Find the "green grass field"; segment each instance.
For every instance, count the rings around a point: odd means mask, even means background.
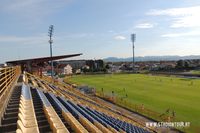
[[[125,99],[129,102],[140,105],[143,104],[145,108],[147,108],[160,113],[164,113],[168,108],[175,111],[176,115],[176,121],[183,121],[190,122],[191,127],[188,131],[193,132],[200,131],[200,79],[188,79],[172,77],[158,76],[145,75],[139,74],[117,74],[115,75],[86,75],[74,76],[68,80],[71,82],[81,85],[88,85],[92,87],[95,87],[97,92],[101,92],[103,87],[104,93],[109,94],[113,91],[119,97],[125,97],[126,93],[129,96]],[[125,87],[125,92],[124,90]]]
[[[193,74],[200,74],[200,70],[194,70],[190,72]]]

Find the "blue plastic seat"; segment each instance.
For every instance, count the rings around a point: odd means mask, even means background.
[[[39,96],[42,101],[43,105],[47,107],[51,106],[50,102],[48,100],[42,91],[37,89],[37,92]]]
[[[60,111],[69,112],[62,104],[55,96],[54,94],[50,93],[48,93],[53,100],[53,101],[56,106]]]

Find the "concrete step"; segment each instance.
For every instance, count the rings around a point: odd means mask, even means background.
[[[15,87],[12,93],[10,98],[6,109],[3,116],[2,121],[0,128],[0,132],[2,133],[7,132],[16,132],[17,126],[18,114],[19,104],[21,92],[21,86],[15,86]]]
[[[18,112],[19,109],[17,108],[8,108],[10,109],[6,109],[6,113],[17,112]]]
[[[16,131],[17,127],[17,124],[15,123],[9,123],[11,124],[6,124],[1,126],[0,129],[0,131],[1,133],[6,132],[12,132]]]
[[[2,125],[12,123],[16,123],[18,119],[18,115],[17,117],[7,118],[2,119]]]
[[[38,123],[39,131],[42,132],[50,132],[52,131],[50,127],[50,124],[48,122],[43,110],[43,106],[39,97],[35,89],[31,89],[32,99],[33,97],[33,103],[35,111],[36,117]]]

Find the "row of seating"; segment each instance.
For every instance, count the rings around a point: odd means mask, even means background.
[[[48,84],[46,81],[42,80],[35,76],[30,74],[26,73],[29,80],[30,80],[31,84],[33,84],[34,87],[39,88],[37,87],[42,87],[44,90],[52,92],[52,93],[61,95],[63,94],[59,92],[62,91],[63,90],[65,90],[65,93],[69,93],[69,95],[74,96],[79,99],[81,99],[96,105],[97,106],[101,106],[91,100],[84,98],[81,97],[76,94],[75,95],[72,91],[70,92],[66,90],[68,89],[59,88],[55,86],[51,84]],[[57,90],[60,89],[60,91],[59,91]]]
[[[28,133],[30,132],[39,133],[38,125],[37,122],[34,109],[32,98],[31,94],[30,89],[27,85],[23,84],[22,87],[22,93],[20,99],[19,111],[18,115],[17,128],[18,128],[16,132],[19,133]]]
[[[139,127],[137,127],[131,124],[124,121],[118,120],[119,124],[116,124],[116,122],[114,122],[107,118],[109,118],[116,119],[110,116],[108,116],[103,113],[101,113],[95,110],[93,110],[87,107],[82,106],[84,105],[77,104],[77,105],[70,101],[67,101],[87,118],[92,122],[93,122],[95,118],[97,120],[101,123],[108,128],[110,127],[108,126],[112,127],[118,131],[123,132],[123,131],[128,132],[137,132],[135,133],[143,132],[147,132],[147,131]],[[127,126],[120,126],[120,123],[122,123]],[[89,117],[92,116],[93,116],[93,118]],[[88,115],[89,114],[91,115]]]
[[[63,104],[56,98],[54,94],[50,93],[46,93],[46,95],[50,97],[52,102],[53,102],[60,111],[62,111],[62,114],[65,119],[76,132],[88,132],[99,133],[103,132],[100,129],[103,129],[104,133],[109,133],[110,131],[104,127],[99,125],[97,126],[101,128],[99,129],[89,121],[89,120],[82,116],[79,112],[75,111],[75,109],[64,100],[66,99],[62,98],[62,102],[64,102],[64,104]],[[63,105],[67,104],[67,105],[71,107],[67,109]],[[71,111],[69,113],[68,109]]]
[[[99,112],[95,110],[94,112],[107,120],[112,122],[113,124],[117,126],[123,130],[127,132],[134,132],[138,133],[143,132],[147,132],[142,128],[140,128],[133,125],[124,121],[122,121],[118,119],[114,118],[110,116],[107,116],[106,114]]]
[[[109,127],[105,124],[100,123],[91,116],[86,112],[78,106],[72,102],[68,100],[67,102],[70,104],[79,112],[92,123],[97,127],[103,132],[107,133],[112,132],[107,128]],[[112,128],[111,129],[112,131]]]
[[[34,78],[37,83],[39,87],[43,88],[44,91],[49,93],[44,94],[49,96],[52,100],[52,101],[62,113],[62,115],[65,119],[75,131],[84,130],[85,132],[89,131],[90,132],[142,132],[140,133],[149,132],[142,128],[132,125],[132,122],[123,120],[122,118],[121,120],[122,116],[114,113],[114,111],[112,115],[112,110],[106,111],[106,113],[99,113],[105,110],[107,109],[105,108],[104,108],[94,101],[85,98],[75,94],[71,91],[63,88],[58,87],[45,81],[38,79],[40,78]],[[59,96],[58,97],[57,99],[55,95]],[[29,78],[32,79],[33,77]],[[77,125],[79,126],[74,126]]]
[[[111,112],[115,111],[114,112],[118,114],[120,113],[113,110],[109,109],[111,108],[106,108],[102,105],[99,105],[101,104],[94,102],[96,101],[93,101],[90,99],[83,97],[82,97],[79,95],[75,94],[71,91],[70,91],[67,89],[62,89],[53,85],[50,85],[50,87],[54,88],[56,90],[60,90],[60,91],[64,93],[62,94],[67,94],[68,95],[72,97],[69,98],[72,99],[70,98],[73,97],[77,99],[77,100],[82,102],[83,104],[83,102],[89,104],[93,106],[95,106],[102,109],[107,110],[109,110]]]
[[[98,112],[100,111],[93,110],[87,107],[83,107],[82,105],[78,105],[78,106],[91,114],[95,116],[103,121],[117,130],[120,130],[118,131],[122,130],[126,132],[133,132],[140,133],[144,133],[149,132],[139,127],[137,127],[131,124],[124,121],[118,120],[115,122],[110,119],[115,119],[116,121],[116,119],[103,113]],[[123,123],[123,125],[120,125],[120,123]],[[116,123],[118,122],[119,124]],[[125,125],[127,126],[122,126]]]
[[[62,113],[65,118],[67,117],[66,111],[67,112],[69,111],[70,116],[72,113],[74,120],[78,122],[77,123],[81,122],[80,127],[82,127],[81,124],[90,132],[99,133],[103,132],[106,133],[112,132],[111,131],[99,123],[94,120],[93,123],[91,122],[85,117],[77,110],[71,105],[69,100],[66,100],[66,99],[62,97],[58,97],[58,99],[52,94],[47,94],[52,96],[50,97],[55,100],[54,101],[54,102],[58,108],[60,108],[61,111],[62,109]],[[75,129],[77,128],[73,126],[74,130]],[[70,117],[68,117],[68,120],[70,120]],[[81,129],[81,131],[84,131],[84,129]],[[114,132],[114,133],[118,132],[113,130]],[[79,125],[80,124],[76,124],[74,125]],[[69,125],[73,125],[74,124],[71,124]],[[59,102],[58,100],[59,98]],[[64,108],[63,106],[64,104]]]
[[[141,128],[134,126],[129,123],[123,122],[124,123],[128,124],[126,125],[131,125],[131,127],[135,127],[131,130],[128,130],[129,127],[125,128],[123,128],[117,125],[114,124],[116,123],[112,123],[112,121],[107,119],[107,118],[104,117],[99,115],[100,113],[98,111],[90,109],[91,108],[85,107],[82,105],[73,103],[72,101],[67,100],[62,97],[58,97],[59,100],[62,101],[63,105],[65,105],[68,110],[70,110],[75,116],[79,115],[83,116],[89,120],[90,122],[94,124],[95,123],[93,122],[98,123],[102,125],[107,128],[107,130],[103,132],[134,132],[138,133],[137,131],[139,131],[139,133],[145,133],[149,131],[147,131]],[[103,131],[101,128],[100,129]],[[106,117],[108,117],[107,115]]]
[[[88,113],[81,109],[81,108],[71,101],[68,100],[67,102],[73,107],[72,110],[73,108],[76,109],[78,111],[86,118],[92,123],[95,125],[104,132],[114,132],[114,133],[118,132],[118,131],[114,129],[105,123],[103,123],[98,121],[94,118],[88,114]]]
[[[118,125],[115,125],[115,123],[112,123],[112,121],[105,118],[102,117],[104,116],[100,116],[101,113],[95,110],[93,110],[89,108],[79,104],[76,104],[73,102],[64,98],[65,97],[59,97],[57,98],[54,94],[50,93],[46,93],[48,94],[52,101],[62,113],[62,114],[65,119],[76,132],[88,132],[86,131],[93,132],[103,132],[107,133],[112,132],[116,133],[117,132],[137,132],[138,129],[139,133],[144,133],[148,131],[143,130],[139,130],[143,128],[141,128],[134,126],[128,123],[127,124],[132,126],[135,127],[131,130],[126,129],[128,128],[128,127],[124,129]]]
[[[70,99],[72,98],[68,96],[72,96],[74,98],[78,99],[80,101],[95,105],[96,106],[103,108],[105,106],[100,105],[100,104],[95,102],[87,97],[86,99],[86,97],[82,97],[82,95],[80,95],[80,94],[76,92],[76,93],[68,89],[61,87],[62,88],[58,87],[57,87],[51,84],[49,84],[45,81],[40,79],[39,78],[32,75],[32,77],[29,73],[29,79],[31,79],[31,83],[36,87],[39,86],[41,86],[44,90],[49,92],[49,91],[55,94],[56,94],[67,97]],[[111,111],[114,111],[110,109],[111,108],[105,108]],[[39,82],[38,83],[37,85],[35,81]],[[35,80],[32,81],[32,79],[33,79]],[[118,113],[117,111],[116,113]],[[65,85],[64,86],[65,88]]]
[[[85,127],[86,127],[86,129],[90,132],[91,132],[98,133],[96,132],[100,133],[102,132],[101,130],[92,123],[86,118],[78,111],[72,106],[69,104],[68,100],[67,100],[63,98],[58,99],[61,100],[61,101],[66,108],[75,116],[77,120],[79,120],[80,123]]]
[[[47,119],[53,132],[56,133],[69,133],[69,132],[63,123],[60,118],[57,114],[54,109],[51,105],[50,103],[42,91],[37,89],[37,92],[41,100],[43,105],[43,109],[45,113]]]
[[[79,102],[84,103],[87,105],[91,105],[89,106],[96,108],[101,109],[101,111],[105,111],[111,115],[115,115],[113,116],[119,115],[118,112],[114,111],[113,113],[113,110],[109,110],[109,108],[102,107],[104,106],[102,104],[101,106],[97,103],[96,103],[93,101],[88,100],[82,97],[78,96],[73,93],[68,91],[69,90],[60,90],[65,93],[63,94],[67,94],[71,96],[76,97],[77,101],[81,101]],[[57,89],[59,89],[58,86]],[[121,115],[120,116],[121,118]]]
[[[36,80],[32,77],[31,76],[31,81],[34,87],[38,88],[39,87]]]
[[[78,90],[77,89],[72,87],[73,86],[67,83],[62,82],[60,83],[59,81],[58,86],[58,87],[62,88],[64,90],[69,90],[80,97],[84,98],[84,100],[85,100],[92,103],[97,105],[98,107],[99,105],[99,103],[94,102],[92,98],[91,100],[91,97],[87,95],[82,93]]]
[[[69,124],[75,131],[75,132],[79,132],[86,133],[88,132],[78,121],[69,111],[67,108],[65,108],[63,104],[51,93],[46,93],[51,97],[52,101],[56,106],[62,113],[62,115]]]

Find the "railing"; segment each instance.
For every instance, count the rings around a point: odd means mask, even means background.
[[[99,91],[96,91],[96,96],[101,97],[101,98],[110,102],[121,106],[125,108],[130,110],[131,111],[138,113],[152,119],[160,121],[173,121],[174,119],[174,117],[173,117],[168,114],[157,112],[145,107],[143,104],[138,104],[131,102],[126,99],[126,97],[121,97],[115,94],[115,96],[111,96],[113,95],[109,93],[103,93]]]
[[[3,112],[4,114],[5,106],[6,106],[8,101],[7,101],[14,84],[15,84],[21,72],[21,68],[18,66],[14,66],[16,67],[10,67],[0,68],[0,118],[2,118]],[[1,122],[1,121],[0,119],[0,124]]]

